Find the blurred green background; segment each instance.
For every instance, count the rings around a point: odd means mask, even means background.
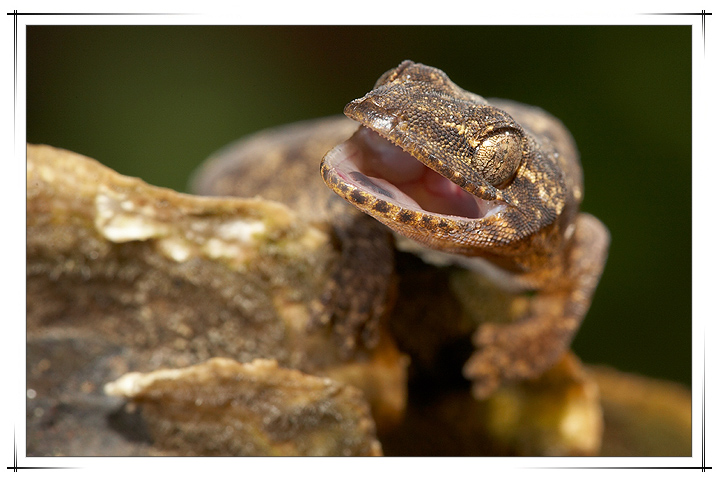
[[[613,233],[609,261],[589,314],[573,345],[585,362],[611,364],[619,369],[691,383],[691,26],[363,27],[132,26],[28,26],[27,31],[27,141],[48,144],[88,155],[124,174],[140,177],[152,184],[185,190],[190,173],[209,154],[239,137],[263,128],[304,119],[341,113],[344,104],[369,90],[378,76],[407,58],[441,68],[460,86],[484,96],[509,98],[542,107],[560,118],[572,132],[580,148],[586,181],[584,209],[600,218]]]

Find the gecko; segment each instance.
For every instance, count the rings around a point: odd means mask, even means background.
[[[193,181],[192,192],[204,195],[258,196],[287,204],[307,221],[329,224],[340,255],[332,277],[313,305],[312,327],[331,327],[348,356],[378,346],[378,330],[393,319],[397,293],[396,252],[410,251],[434,268],[464,268],[489,279],[503,291],[525,298],[525,305],[512,321],[485,321],[478,325],[471,338],[474,349],[461,369],[476,398],[485,399],[504,383],[535,378],[552,366],[568,348],[586,314],[605,265],[611,235],[601,221],[579,209],[583,196],[583,181],[578,152],[571,135],[560,121],[542,109],[507,100],[487,99],[456,86],[442,70],[407,60],[382,75],[369,93],[345,106],[345,116],[315,120],[262,132],[223,149],[207,161]]]

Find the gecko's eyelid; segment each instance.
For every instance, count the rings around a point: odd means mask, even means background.
[[[496,187],[505,184],[512,177],[519,167],[523,157],[522,142],[521,136],[511,130],[506,130],[485,138],[476,148],[470,164],[480,173],[487,182]]]

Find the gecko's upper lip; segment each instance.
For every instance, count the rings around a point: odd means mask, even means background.
[[[389,115],[375,114],[368,124],[372,129],[363,126],[348,140],[326,154],[325,161],[342,182],[378,199],[400,207],[418,212],[467,219],[477,219],[493,215],[505,209],[505,204],[498,201],[488,201],[474,196],[422,163],[410,154],[381,136],[385,132],[397,126],[397,120]]]

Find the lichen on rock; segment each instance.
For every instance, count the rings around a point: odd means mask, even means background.
[[[75,386],[87,382],[94,393],[125,372],[185,368],[219,356],[250,364],[255,359],[276,360],[281,370],[296,370],[319,377],[331,377],[366,388],[370,404],[381,420],[397,421],[405,405],[405,370],[407,363],[387,335],[375,351],[359,351],[351,358],[340,355],[330,327],[309,329],[312,303],[317,302],[337,253],[327,225],[303,221],[284,205],[259,199],[209,198],[182,194],[121,175],[84,156],[47,146],[28,145],[27,180],[27,307],[29,387],[36,391],[32,404],[44,403],[38,422],[68,396],[103,411],[117,406],[117,401],[94,395],[92,400]],[[97,343],[92,371],[61,355],[54,356],[67,341]],[[46,451],[39,443],[28,446],[28,451]],[[52,364],[44,369],[37,364]]]
[[[381,455],[381,447],[375,436],[375,430],[368,406],[360,390],[329,379],[304,374],[299,371],[279,368],[276,361],[257,359],[245,365],[224,357],[215,359],[183,369],[159,370],[148,373],[129,373],[104,387],[108,394],[125,397],[140,405],[156,445],[172,453],[180,455],[283,455],[326,456]]]

